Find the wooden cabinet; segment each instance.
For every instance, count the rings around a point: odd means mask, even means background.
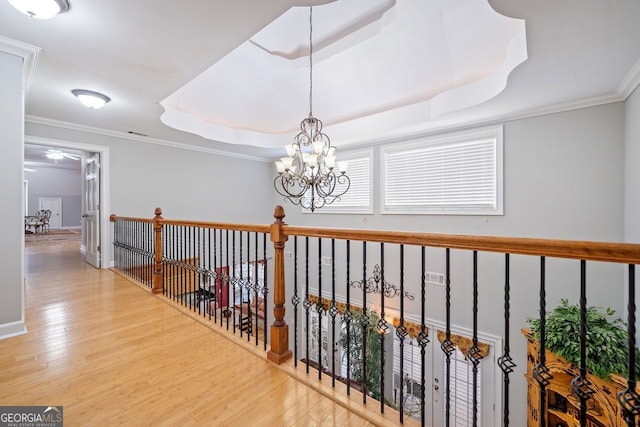
[[[547,401],[545,407],[547,427],[575,427],[580,425],[580,401],[571,388],[571,380],[579,375],[579,368],[546,349],[545,353],[546,365],[553,377],[546,389]],[[587,402],[587,427],[626,427],[627,423],[623,419],[620,406],[617,401],[617,394],[626,388],[626,379],[614,374],[609,382],[589,373],[587,377],[595,392]],[[540,386],[533,376],[533,369],[538,363],[538,343],[534,339],[530,331],[522,329],[523,333],[527,339],[527,371],[526,375],[528,390],[527,413],[527,427],[538,427],[540,420]]]

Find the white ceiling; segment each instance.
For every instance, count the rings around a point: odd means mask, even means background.
[[[161,117],[165,110],[160,104],[245,42],[292,7],[333,2],[316,0],[247,0],[240,2],[220,0],[184,0],[180,2],[149,0],[124,1],[70,0],[71,10],[51,20],[45,21],[31,19],[12,8],[6,0],[0,0],[0,36],[41,47],[26,103],[27,120],[38,122],[62,122],[73,128],[94,128],[126,135],[130,131],[149,135],[139,140],[168,141],[236,153],[270,157],[279,155],[279,149],[250,147],[237,135],[255,119],[256,124],[263,115],[274,119],[261,121],[261,132],[282,133],[282,146],[293,138],[297,124],[308,114],[308,81],[301,79],[284,87],[270,87],[271,95],[239,112],[246,116],[218,140],[209,140],[195,134],[174,129],[162,123]],[[344,70],[331,70],[324,65],[314,68],[323,90],[314,91],[314,115],[325,121],[325,131],[336,144],[376,140],[383,137],[439,130],[560,109],[623,100],[640,81],[640,2],[633,0],[586,2],[582,0],[496,0],[488,2],[497,14],[526,22],[526,60],[509,74],[504,91],[484,97],[478,105],[437,115],[430,109],[416,109],[416,103],[403,106],[378,104],[371,110],[350,118],[363,119],[347,133],[345,125],[349,120],[335,113],[354,100],[358,109],[370,107],[374,102],[362,102],[362,96],[341,97],[344,88],[357,84],[357,80],[344,85]],[[405,42],[397,42],[391,52],[405,54],[413,39],[428,37],[442,49],[454,38],[474,41],[478,38],[464,32],[474,30],[469,25],[458,37],[442,21],[436,36],[428,36],[424,29],[434,27],[439,19],[415,13],[406,25]],[[377,71],[403,60],[402,68],[410,69],[434,59],[417,51],[389,59],[384,49],[370,48],[359,56],[360,65],[375,79]],[[80,105],[69,91],[76,88],[96,90],[111,96],[112,102],[100,110],[90,110]],[[385,28],[409,6],[424,6],[425,0],[380,1],[382,7],[391,2],[396,12],[386,11],[380,25]],[[428,5],[436,10],[448,7],[485,6],[486,0],[430,0]],[[332,48],[318,41],[318,64],[350,51]],[[470,47],[470,54],[479,59],[495,55],[479,45]],[[371,100],[383,99],[382,86],[378,95],[375,85],[365,89]],[[221,98],[205,92],[212,104],[209,108],[221,110]],[[308,40],[306,36],[292,45],[301,55]],[[281,94],[287,93],[299,100],[295,107]],[[242,86],[242,82],[233,79],[221,84]],[[424,98],[425,87],[416,87],[416,93]],[[319,19],[323,15],[319,6],[314,11]],[[304,69],[304,58],[298,58],[299,68]],[[275,127],[271,130],[263,128],[272,121]],[[323,27],[322,22],[314,22],[314,29]],[[259,69],[262,76],[273,70]],[[340,5],[357,0],[339,0]]]

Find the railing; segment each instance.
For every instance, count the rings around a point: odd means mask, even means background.
[[[293,356],[295,366],[302,362],[307,373],[316,372],[319,380],[330,378],[332,387],[351,395],[353,388],[369,408],[371,400],[381,413],[397,410],[400,423],[410,422],[408,415],[426,425],[511,425],[512,409],[528,398],[527,415],[520,409],[514,425],[522,425],[522,417],[527,416],[529,425],[548,425],[550,381],[555,373],[546,365],[545,324],[548,304],[567,298],[578,300],[581,314],[579,344],[582,356],[570,391],[578,403],[576,422],[586,426],[594,391],[586,371],[586,317],[588,289],[600,299],[605,293],[593,287],[608,279],[620,298],[627,292],[628,374],[617,397],[619,409],[610,424],[635,426],[640,410],[634,361],[636,341],[635,270],[640,261],[640,245],[590,242],[298,227],[285,225],[283,208],[277,207],[270,226],[175,221],[163,220],[158,209],[154,221],[113,217],[115,267],[149,285],[154,290],[226,328],[255,338],[256,346],[261,341],[270,361],[282,363]],[[529,316],[537,314],[541,324],[540,344],[529,381],[530,392],[515,373],[524,373],[527,360],[524,345],[512,346],[512,341]],[[492,414],[483,393],[492,386],[501,412]],[[460,365],[468,371],[470,385],[462,393],[458,379]],[[273,296],[273,321],[268,331],[267,306],[269,288]],[[494,381],[484,373],[492,369],[495,358],[500,380]],[[255,314],[261,297],[262,319]],[[257,267],[261,262],[266,268],[261,278]],[[247,330],[243,322],[247,316],[253,322]],[[149,282],[149,265],[153,266],[153,279]],[[429,370],[441,360],[443,367]],[[266,245],[267,233],[274,245]],[[467,406],[459,404],[463,395]]]

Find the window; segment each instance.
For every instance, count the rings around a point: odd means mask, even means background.
[[[316,213],[356,213],[373,214],[372,192],[373,188],[373,149],[347,152],[337,152],[338,161],[349,161],[347,172],[350,181],[350,188],[340,199],[317,210]],[[303,210],[303,212],[310,212],[310,210]]]
[[[402,143],[396,143],[382,147],[381,169],[382,213],[459,214],[499,215],[503,213],[502,191],[502,127],[498,126]]]
[[[309,341],[309,345],[310,359],[317,362],[323,368],[329,368],[329,361],[328,357],[329,353],[329,346],[328,342],[329,338],[329,324],[327,315],[323,314],[321,315],[313,308],[309,310],[310,318],[310,325],[308,337]],[[318,335],[321,329],[321,335],[322,343],[320,344]],[[321,349],[321,357],[318,356]]]

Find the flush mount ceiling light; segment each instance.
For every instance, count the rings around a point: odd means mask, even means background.
[[[52,151],[46,154],[46,157],[53,160],[60,160],[64,158],[64,156],[62,152],[57,150],[53,151]]]
[[[98,109],[103,107],[107,103],[112,100],[107,96],[98,92],[87,90],[79,89],[75,89],[71,91],[73,95],[77,97],[80,102],[84,105],[89,108]]]
[[[69,10],[70,6],[67,0],[8,0],[12,6],[21,12],[33,18],[42,19],[50,19],[56,16],[57,14],[65,12]]]

